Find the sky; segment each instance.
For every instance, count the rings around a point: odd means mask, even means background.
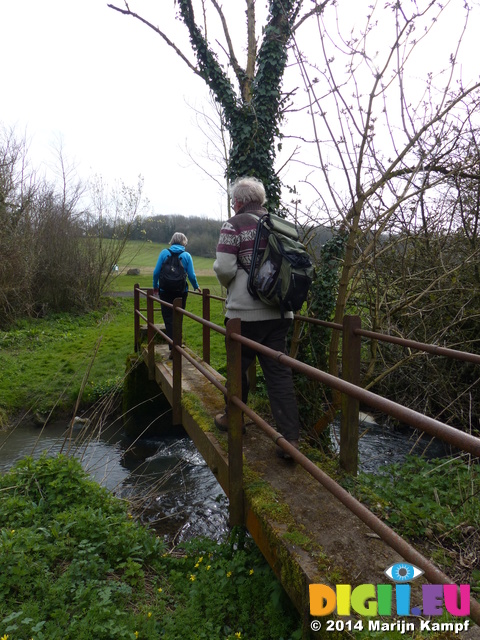
[[[55,149],[61,139],[62,152],[83,178],[100,174],[109,184],[119,179],[133,186],[141,174],[144,179],[144,194],[149,200],[155,214],[174,213],[220,218],[226,214],[218,185],[196,168],[186,151],[187,146],[200,154],[205,142],[196,125],[194,108],[200,109],[209,96],[205,86],[154,32],[138,22],[110,9],[104,0],[14,0],[0,0],[0,58],[2,62],[2,84],[0,104],[0,124],[14,128],[20,137],[26,134],[32,164],[49,172],[57,157]]]
[[[56,161],[55,148],[61,143],[64,156],[84,180],[99,174],[108,184],[120,179],[132,187],[140,174],[144,180],[144,196],[149,199],[151,213],[195,215],[224,220],[227,216],[226,199],[218,183],[206,173],[223,171],[205,161],[206,147],[211,144],[199,127],[196,111],[211,111],[207,87],[153,31],[138,21],[110,9],[105,0],[0,0],[0,58],[2,62],[2,83],[0,103],[0,124],[14,128],[19,136],[27,136],[31,163],[49,176]],[[132,0],[130,7],[162,27],[183,50],[189,51],[185,28],[174,16],[174,0]],[[236,18],[228,20],[241,56],[244,30],[244,0],[223,2],[226,13],[236,11]],[[426,51],[422,61],[426,69],[431,59],[449,56],[443,46],[445,36],[440,30],[438,38]],[[363,15],[371,0],[340,0],[342,19],[351,18],[353,9],[361,9]],[[471,46],[477,51],[466,57],[474,66],[474,74],[478,76],[478,30],[472,29]],[[301,136],[312,138],[311,121],[300,124],[297,115],[294,126]],[[307,45],[309,36],[306,29],[302,34],[302,45]],[[451,15],[455,16],[455,2],[463,4],[462,0],[453,0]],[[123,0],[112,0],[113,4],[123,7]],[[257,11],[264,10],[265,3],[257,3]],[[296,181],[295,174],[286,176],[291,183]],[[310,41],[313,50],[318,39]],[[215,39],[215,31],[208,36]]]

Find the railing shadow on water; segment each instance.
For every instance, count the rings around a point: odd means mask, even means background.
[[[361,402],[476,457],[480,457],[480,439],[360,387],[360,353],[362,337],[397,344],[424,352],[473,363],[480,364],[480,355],[473,354],[387,335],[362,329],[359,316],[345,316],[342,324],[296,315],[295,320],[312,323],[342,332],[342,366],[343,378],[338,378],[295,359],[281,352],[275,351],[242,336],[240,319],[230,319],[224,328],[210,321],[210,300],[225,302],[223,297],[211,295],[208,288],[199,293],[202,297],[202,318],[182,308],[180,298],[169,304],[154,295],[153,289],[144,290],[134,285],[134,339],[136,352],[141,348],[141,319],[147,324],[147,361],[150,377],[155,378],[155,334],[159,335],[172,346],[173,362],[173,420],[181,420],[182,362],[183,357],[225,395],[229,417],[228,447],[230,524],[244,525],[242,421],[242,412],[269,437],[384,541],[407,561],[421,568],[430,582],[437,584],[448,584],[452,581],[440,570],[286,440],[276,430],[241,401],[241,372],[240,361],[242,344],[264,355],[275,359],[286,366],[341,393],[340,464],[344,470],[353,475],[357,474],[358,460],[359,409]],[[203,325],[203,339],[202,358],[204,363],[210,364],[210,330],[226,336],[227,384],[223,386],[213,374],[182,347],[182,315]],[[173,309],[173,339],[169,338],[155,322],[155,305],[167,305]],[[480,603],[471,598],[471,618],[480,625]],[[140,307],[140,299],[145,297],[147,304],[146,310]]]

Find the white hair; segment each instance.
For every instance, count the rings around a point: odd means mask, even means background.
[[[243,204],[252,203],[258,203],[262,206],[266,201],[266,195],[263,183],[257,178],[249,176],[244,176],[236,179],[230,188],[230,194],[233,202],[236,201]]]

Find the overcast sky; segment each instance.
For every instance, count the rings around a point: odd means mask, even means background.
[[[16,127],[20,137],[27,133],[33,165],[55,162],[53,148],[60,136],[66,157],[77,164],[81,176],[100,174],[109,182],[119,178],[132,185],[136,184],[138,174],[144,175],[145,193],[156,213],[196,214],[219,218],[222,214],[222,202],[217,185],[194,167],[185,150],[186,146],[199,151],[205,142],[195,126],[195,113],[188,105],[199,108],[208,97],[205,86],[152,31],[143,25],[108,8],[105,0],[0,0],[0,58],[2,62],[2,85],[0,103],[0,123]],[[163,4],[173,7],[173,0]]]
[[[2,62],[2,84],[0,102],[0,124],[16,127],[19,137],[25,133],[30,143],[31,158],[34,165],[46,167],[55,161],[54,146],[61,137],[65,157],[77,165],[83,179],[98,173],[109,182],[120,179],[133,186],[141,173],[145,181],[144,192],[154,212],[226,218],[226,201],[218,185],[195,166],[186,151],[187,146],[200,164],[207,140],[199,130],[192,107],[202,111],[208,100],[208,92],[204,84],[154,32],[136,20],[109,9],[106,0],[0,0],[0,58]],[[174,0],[153,3],[148,0],[138,0],[135,7],[139,12],[143,9],[152,20],[169,26],[164,29],[187,51],[185,29],[181,23],[173,20]],[[237,26],[237,44],[244,41],[244,0],[228,0],[225,11],[236,10],[238,18],[228,24]],[[364,14],[371,0],[340,0],[343,18],[351,17],[353,7]],[[472,30],[469,61],[478,77],[478,30]],[[450,52],[442,48],[446,35],[440,32],[435,45],[427,50],[434,59],[448,56]],[[461,8],[463,0],[453,0],[450,6]],[[308,123],[301,134],[312,138]],[[302,31],[302,46],[308,32]],[[264,10],[265,3],[259,3],[258,10]],[[152,16],[151,11],[158,11],[158,17]]]

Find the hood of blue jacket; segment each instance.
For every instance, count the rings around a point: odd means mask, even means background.
[[[185,247],[183,245],[175,244],[174,244],[169,247],[169,249],[174,253],[181,253],[185,251]]]

